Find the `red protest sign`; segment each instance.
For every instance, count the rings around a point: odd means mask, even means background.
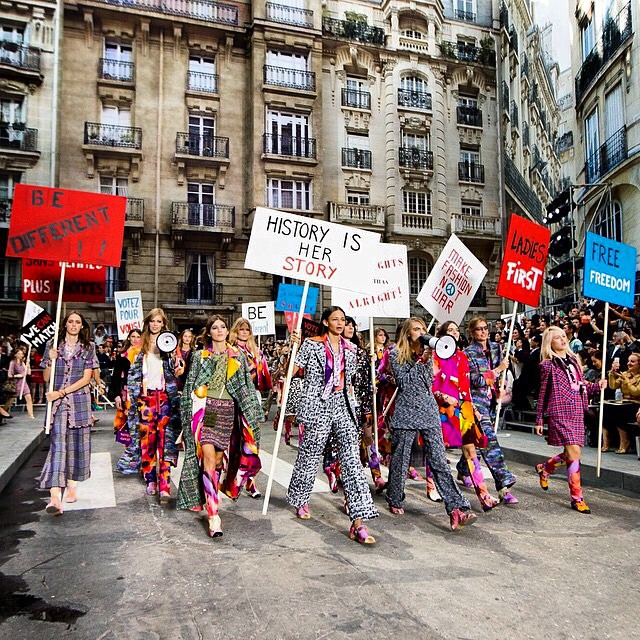
[[[550,238],[550,230],[521,217],[511,214],[501,272],[497,290],[497,294],[506,298],[532,306],[537,308],[543,283],[543,273],[545,268]]]
[[[296,328],[298,319],[298,312],[284,311],[285,320],[287,327],[288,331],[291,332]],[[303,322],[305,318],[306,319],[311,319],[311,315],[306,313],[303,316]]]
[[[115,267],[120,266],[126,207],[126,197],[63,189],[58,189],[22,184],[17,184],[14,189],[12,208],[6,255],[10,257],[73,261],[89,264]]]
[[[87,265],[79,263],[67,263],[62,301],[68,302],[105,302],[106,286],[106,268],[101,266]],[[58,292],[60,287],[61,267],[62,263],[49,260],[38,260],[27,258],[22,261],[22,300],[53,301],[58,300]]]

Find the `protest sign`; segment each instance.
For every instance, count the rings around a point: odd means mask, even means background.
[[[275,335],[275,324],[274,301],[267,301],[269,302],[242,303],[242,317],[248,320],[251,325],[253,335]]]
[[[278,287],[277,299],[276,301],[275,310],[283,312],[287,311],[298,312],[300,307],[304,287],[299,285],[280,283]],[[307,296],[304,313],[313,315],[316,311],[319,294],[319,287],[308,287],[308,291]]]
[[[300,314],[296,312],[285,311],[284,314],[286,326],[288,331],[291,332],[295,330],[298,324],[302,324],[305,319],[311,320],[311,314],[303,314],[302,318],[299,318]]]
[[[45,345],[47,341],[55,335],[56,327],[53,317],[44,309],[34,318],[33,318],[20,329],[21,339],[26,342],[34,348],[37,349]]]
[[[450,320],[460,324],[476,292],[487,272],[487,268],[473,255],[456,235],[452,234],[418,295],[417,300],[423,307],[441,323]]]
[[[121,258],[126,202],[126,197],[63,189],[58,189],[22,184],[18,184],[14,187],[12,210],[6,252],[7,257],[74,261],[89,264],[107,266],[120,266]]]
[[[538,306],[540,296],[543,284],[542,276],[545,268],[550,238],[550,230],[512,213],[505,244],[505,251],[497,291],[497,295],[534,307]]]
[[[27,324],[45,310],[44,308],[38,305],[31,301],[27,301],[25,307],[25,311],[23,317],[23,325]]]
[[[259,207],[255,211],[245,262],[245,268],[356,291],[370,290],[375,248],[381,238],[379,234],[316,219]]]
[[[410,316],[410,299],[408,273],[407,250],[406,245],[379,243],[376,248],[377,252],[377,259],[374,265],[373,284],[366,292],[358,293],[337,288],[332,288],[332,304],[342,307],[347,315],[357,314],[362,317],[404,318]]]
[[[635,247],[608,239],[598,235],[588,232],[586,236],[584,263],[584,275],[583,292],[585,296],[622,306],[633,307],[634,303],[637,252]]]
[[[314,337],[320,334],[321,325],[313,320],[304,317],[302,321],[301,330],[303,340],[305,338]]]
[[[134,329],[142,330],[144,317],[142,305],[141,291],[136,290],[130,291],[119,291],[114,293],[114,297],[118,335],[118,339],[122,340],[126,339],[130,331]]]
[[[104,302],[106,294],[106,270],[103,266],[78,263],[66,263],[66,279],[61,299],[66,302]],[[57,261],[26,258],[22,260],[22,300],[57,301],[60,287],[60,283],[62,263]]]

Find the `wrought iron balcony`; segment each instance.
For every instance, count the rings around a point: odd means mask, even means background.
[[[342,148],[342,166],[346,167],[362,169],[371,169],[372,158],[371,151],[357,148]]]
[[[509,18],[509,14],[508,9],[504,1],[500,6],[499,12],[500,26],[508,32],[510,28]]]
[[[526,52],[524,50],[521,55],[520,66],[520,74],[522,78],[528,78],[529,70],[529,59]]]
[[[18,69],[30,71],[40,72],[41,66],[41,58],[40,51],[24,45],[8,41],[0,41],[0,65],[6,65]]]
[[[399,88],[398,91],[398,105],[404,107],[432,111],[432,94],[427,92],[403,89]]]
[[[465,62],[476,62],[482,64],[495,66],[496,60],[495,50],[489,47],[478,47],[462,41],[454,42],[442,40],[439,44],[440,49],[443,56],[449,58],[453,58]]]
[[[127,197],[126,213],[125,220],[127,222],[144,222],[144,199]]]
[[[575,78],[575,86],[576,102],[579,102],[598,74],[608,61],[613,58],[623,45],[631,39],[633,35],[631,1],[614,17],[609,17],[603,25],[601,37],[592,50],[585,59]]]
[[[200,283],[178,282],[178,298],[181,304],[191,305],[214,304],[219,305],[223,303],[223,283],[217,283],[213,284],[209,283]]]
[[[452,214],[452,233],[496,236],[501,236],[501,230],[500,219],[496,217],[487,217],[476,215],[472,215]]]
[[[218,75],[214,74],[191,71],[188,71],[187,80],[187,90],[202,93],[218,93]]]
[[[572,148],[574,144],[573,133],[574,132],[570,131],[565,133],[557,139],[555,147],[556,149],[556,153],[560,154]]]
[[[135,66],[134,63],[115,60],[107,58],[101,58],[99,72],[101,79],[108,79],[126,82],[133,82]]]
[[[12,199],[6,198],[0,198],[0,223],[7,223],[10,221],[12,204]]]
[[[471,22],[476,22],[476,14],[472,12],[464,11],[459,9],[455,9],[454,14],[456,19]]]
[[[412,147],[399,147],[399,163],[400,167],[425,171],[433,171],[433,152],[418,148]]]
[[[519,116],[518,107],[517,103],[513,100],[511,100],[510,105],[510,113],[511,127],[519,128]]]
[[[271,21],[290,25],[306,27],[313,27],[313,11],[283,4],[268,2],[266,4],[266,18]]]
[[[315,138],[307,138],[284,135],[264,134],[264,153],[286,156],[305,158],[316,158],[316,142]]]
[[[229,138],[206,135],[200,135],[183,132],[176,133],[176,154],[182,154],[210,158],[229,158]]]
[[[349,107],[370,110],[371,106],[371,97],[369,91],[364,91],[342,88],[341,96],[342,100],[341,105]]]
[[[501,89],[501,102],[502,110],[509,113],[510,94],[510,90],[509,85],[503,79]]]
[[[530,144],[529,126],[528,122],[524,121],[522,127],[522,140],[523,146],[528,147]]]
[[[85,122],[84,131],[84,144],[111,147],[115,147],[137,149],[141,149],[142,143],[142,128],[106,124]]]
[[[211,228],[227,231],[233,230],[235,226],[235,207],[229,205],[207,204],[184,202],[172,202],[172,221],[174,225]]]
[[[542,223],[542,204],[539,198],[527,183],[523,176],[521,175],[513,161],[507,154],[503,154],[503,159],[505,170],[505,182],[507,187],[518,201],[521,207],[537,222]]]
[[[380,228],[384,228],[385,222],[385,207],[376,205],[364,205],[345,203],[329,202],[329,221],[339,223],[351,223],[360,226],[368,226]]]
[[[458,173],[460,181],[478,183],[484,183],[485,179],[484,170],[484,165],[471,162],[458,162]]]
[[[626,126],[624,126],[611,136],[588,158],[584,169],[587,183],[593,183],[598,181],[604,176],[618,165],[626,160],[628,156]]]
[[[313,72],[299,70],[283,67],[279,67],[268,65],[264,65],[264,84],[279,86],[290,88],[311,91],[315,91],[316,85],[316,74]]]
[[[7,300],[16,301],[20,301],[22,296],[22,287],[19,285],[6,285],[0,282],[0,299]]]
[[[518,50],[518,38],[517,33],[514,26],[511,26],[509,30],[509,34],[510,46],[513,51],[517,56]]]
[[[0,148],[31,152],[38,152],[38,129],[32,128],[26,128],[22,123],[14,123],[11,125],[0,123]]]
[[[324,17],[322,21],[323,34],[361,43],[382,46],[385,44],[385,33],[382,28],[370,26],[365,22],[353,20],[342,20]]]
[[[206,22],[226,24],[235,26],[239,24],[237,6],[206,0],[96,0],[109,5],[131,8],[141,11],[146,11],[189,18]]]
[[[482,127],[482,112],[478,107],[462,106],[457,106],[457,123],[465,126]]]

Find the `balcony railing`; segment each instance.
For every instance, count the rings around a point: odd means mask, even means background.
[[[487,290],[485,285],[480,285],[477,290],[474,296],[469,305],[472,308],[487,308]]]
[[[10,221],[12,205],[12,199],[6,198],[0,198],[0,223],[7,223]]]
[[[458,173],[460,181],[478,183],[484,183],[485,179],[484,172],[484,165],[471,162],[458,162]]]
[[[602,68],[633,35],[631,1],[614,17],[608,18],[604,23],[601,37],[592,50],[585,59],[575,78],[575,84],[576,102],[579,102]]]
[[[266,2],[266,16],[268,20],[284,24],[307,27],[313,27],[313,11],[296,7],[270,2]]]
[[[205,0],[97,0],[110,5],[135,9],[141,11],[147,11],[190,18],[206,22],[219,23],[237,26],[239,22],[238,17],[238,10],[236,6]]]
[[[349,107],[370,110],[371,106],[371,97],[369,91],[352,90],[354,89],[343,88],[341,94],[342,100],[341,105]]]
[[[574,144],[573,134],[572,130],[563,134],[556,142],[556,153],[560,154],[572,148]]]
[[[509,86],[506,81],[503,80],[501,90],[501,102],[502,110],[509,113],[510,95],[510,91]]]
[[[39,72],[41,67],[40,58],[40,51],[31,48],[14,42],[4,41],[0,43],[0,65],[7,65],[15,68]]]
[[[380,227],[384,227],[385,223],[385,207],[376,205],[364,205],[345,203],[329,202],[329,221],[339,223],[352,223],[358,225],[364,225]]]
[[[432,215],[412,213],[402,212],[401,216],[402,224],[402,228],[418,230],[433,230],[433,219]]]
[[[483,235],[499,236],[501,232],[500,218],[490,218],[482,216],[456,214],[452,214],[452,233],[467,233]]]
[[[131,62],[120,61],[107,58],[101,58],[99,72],[101,78],[115,80],[125,82],[133,82],[135,65]]]
[[[112,147],[116,147],[137,149],[141,149],[142,143],[142,128],[106,124],[85,122],[84,131],[84,144]]]
[[[513,161],[506,153],[503,157],[505,172],[505,181],[506,185],[511,191],[513,195],[519,202],[522,207],[526,211],[537,221],[542,223],[542,204],[539,198],[527,183],[522,175],[521,175]]]
[[[439,44],[441,52],[444,57],[453,58],[466,62],[477,62],[481,64],[491,65],[495,66],[496,62],[495,50],[489,47],[477,47],[471,44],[461,41],[456,43],[442,40]]]
[[[372,163],[372,155],[370,150],[367,150],[355,148],[342,148],[342,166],[346,167],[362,169],[371,169]]]
[[[593,183],[599,180],[628,157],[626,126],[624,126],[611,136],[588,158],[584,169],[587,183]]]
[[[526,52],[523,51],[521,55],[520,66],[520,73],[522,78],[527,78],[529,73],[529,59]]]
[[[519,128],[519,116],[518,107],[517,103],[513,100],[511,100],[510,105],[510,114],[511,126],[515,128]]]
[[[216,136],[192,134],[185,132],[178,132],[176,135],[176,153],[202,157],[215,158],[229,158],[229,138]]]
[[[472,12],[465,11],[457,9],[455,9],[454,14],[456,19],[471,22],[476,22],[476,14]]]
[[[264,65],[264,82],[265,84],[285,87],[310,91],[315,91],[316,85],[316,76],[314,72],[299,70],[283,67],[279,67],[268,65]]]
[[[385,33],[382,28],[370,26],[364,22],[353,20],[342,20],[325,17],[322,21],[323,34],[345,39],[347,40],[360,42],[366,44],[381,46],[385,44]]]
[[[187,80],[187,90],[196,92],[207,93],[218,93],[218,75],[214,74],[191,71],[188,71]]]
[[[213,304],[220,305],[223,301],[223,287],[222,283],[200,283],[178,282],[178,298],[181,304]]]
[[[432,94],[427,92],[410,90],[400,88],[398,91],[398,105],[404,107],[432,111]]]
[[[316,142],[315,138],[307,138],[284,135],[264,134],[264,153],[293,157],[310,158],[316,158]]]
[[[27,128],[17,122],[12,126],[0,124],[0,148],[11,149],[30,152],[38,152],[38,129],[32,128]]]
[[[517,55],[518,51],[518,38],[517,33],[514,27],[515,26],[511,26],[509,30],[509,35],[510,45],[514,53]]]
[[[524,121],[522,127],[522,140],[523,146],[529,147],[528,146],[530,145],[529,126],[528,122]]]
[[[509,14],[507,6],[503,2],[500,6],[499,12],[500,26],[508,32],[509,32],[510,28],[509,18]]]
[[[125,221],[130,222],[144,222],[144,199],[138,198],[133,198],[127,197],[126,214]]]
[[[0,284],[0,299],[7,300],[17,301],[21,300],[22,292],[22,287],[19,285],[8,285]]]
[[[235,207],[228,205],[209,204],[182,202],[172,202],[172,221],[174,225],[178,225],[224,229],[228,230],[235,228]]]
[[[433,151],[410,147],[399,147],[399,163],[400,167],[425,171],[429,171],[433,170]]]
[[[465,126],[482,127],[482,113],[480,109],[476,107],[462,106],[457,106],[457,123]]]

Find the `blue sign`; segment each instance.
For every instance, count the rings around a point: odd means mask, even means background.
[[[634,303],[636,264],[636,257],[637,253],[635,247],[617,242],[588,232],[586,236],[583,292],[585,296],[618,305],[632,307]]]
[[[285,284],[283,283],[279,285],[275,310],[282,312],[286,311],[299,313],[302,299],[302,295],[304,287],[300,285]],[[319,293],[319,287],[309,287],[306,300],[306,304],[304,312],[311,315],[315,314]]]

